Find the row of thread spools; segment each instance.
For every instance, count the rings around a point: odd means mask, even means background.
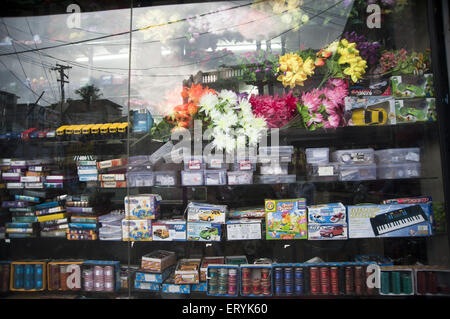
[[[366,283],[368,274],[364,266],[312,266],[308,267],[274,267],[274,296],[307,295],[372,295],[376,293],[376,289],[367,287]]]
[[[93,266],[83,266],[82,275],[82,281],[83,291],[109,292],[114,291],[115,283],[115,278],[114,267],[108,265],[106,266],[97,265]],[[50,290],[76,290],[76,287],[69,287],[68,277],[70,276],[71,272],[67,270],[68,265],[50,265]]]

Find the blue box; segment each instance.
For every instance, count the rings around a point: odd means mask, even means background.
[[[153,125],[153,118],[149,111],[145,108],[141,108],[143,109],[135,110],[133,112],[133,132],[136,133],[145,133],[150,132],[151,129]]]
[[[332,203],[330,204],[316,205],[308,207],[308,223],[316,223],[333,224],[337,223],[339,224],[343,224],[347,223],[346,210],[345,206],[341,203]]]
[[[143,271],[141,270],[136,272],[135,277],[135,281],[141,282],[158,283],[163,283],[170,275],[174,270],[176,266],[171,266],[166,269],[161,273],[154,273]]]
[[[160,291],[161,289],[161,284],[157,283],[149,282],[142,282],[135,280],[135,289],[145,290],[156,291]]]
[[[174,276],[173,274],[170,278],[165,281],[162,285],[162,292],[165,293],[187,294],[190,294],[191,290],[191,285],[189,284],[175,284],[174,281]]]
[[[421,204],[401,204],[379,205],[369,205],[347,206],[348,223],[349,233],[349,238],[367,238],[390,237],[424,237],[433,235],[433,231],[432,227],[434,218],[433,219],[432,203],[423,203]],[[392,229],[393,228],[383,229],[383,233],[376,234],[377,230],[376,225],[376,220],[382,217],[374,218],[376,217],[385,214],[383,218],[395,218],[390,216],[401,216],[398,214],[407,214],[407,212],[402,211],[395,215],[388,213],[409,207],[415,207],[419,206],[418,210],[422,212],[424,221],[414,220],[414,224],[402,224],[402,228]]]
[[[191,291],[194,292],[207,292],[207,283],[205,282],[197,284],[192,284],[191,287]]]
[[[221,241],[221,224],[210,223],[200,222],[187,222],[187,241]]]

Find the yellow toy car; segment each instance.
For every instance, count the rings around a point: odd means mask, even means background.
[[[353,125],[358,126],[378,125],[382,125],[386,124],[388,118],[387,113],[383,108],[374,108],[370,109],[357,109],[352,112],[352,117]]]
[[[209,211],[201,213],[198,216],[199,220],[206,221],[211,222],[209,221],[214,221],[214,218],[222,214],[222,212],[218,211]]]

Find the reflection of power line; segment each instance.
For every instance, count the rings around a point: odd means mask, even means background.
[[[17,75],[6,66],[4,62],[0,60],[0,62],[4,67],[4,68],[12,74],[15,79],[34,94],[34,95],[39,97],[39,94],[38,94],[34,91],[21,80],[20,79]],[[51,103],[46,100],[42,98],[41,99],[50,105]]]
[[[108,38],[124,35],[134,32],[141,31],[173,24],[185,21],[189,19],[197,18],[194,15],[194,17],[190,17],[176,20],[172,21],[168,21],[160,24],[155,25],[151,25],[141,28],[134,29],[113,34],[109,34],[102,36],[94,38],[76,41],[71,42],[67,43],[62,43],[58,45],[53,46],[49,46],[36,49],[31,49],[14,53],[10,53],[0,54],[2,56],[32,52],[57,48],[73,45],[81,44],[97,40],[102,40]],[[217,12],[226,11],[251,5],[251,3],[241,5],[237,6],[205,13],[198,15],[200,17],[208,15],[216,14]],[[269,0],[260,0],[253,2],[255,3],[264,2]]]

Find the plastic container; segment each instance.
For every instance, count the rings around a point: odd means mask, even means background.
[[[205,170],[204,173],[205,185],[226,185],[227,183],[226,174],[226,170]]]
[[[252,156],[248,157],[237,157],[233,166],[233,170],[236,171],[255,171],[256,169],[256,165],[257,157],[255,156]]]
[[[338,162],[344,164],[370,164],[374,163],[374,150],[370,148],[365,149],[358,149],[342,150],[338,150],[332,153],[332,162]]]
[[[181,181],[183,186],[196,186],[203,185],[204,183],[204,175],[203,170],[194,170],[192,171],[188,170],[184,170],[186,171],[181,171]]]
[[[253,184],[253,172],[245,171],[229,171],[228,173],[227,171],[228,177],[228,185],[238,185],[249,184]]]
[[[129,171],[127,175],[127,182],[129,187],[145,187],[154,186],[154,175],[152,171],[144,170],[146,171],[139,171],[135,170],[133,171]]]
[[[403,163],[407,162],[416,163],[420,163],[420,148],[397,148],[393,149],[389,149],[379,150],[375,151],[375,159],[378,164],[382,164]]]
[[[287,163],[291,162],[294,149],[294,147],[292,146],[272,146],[270,147],[259,147],[258,162],[263,163],[267,163],[274,159],[278,161],[283,163]]]
[[[329,162],[329,148],[308,148],[305,150],[306,156],[306,160],[308,164],[327,163]]]
[[[212,155],[205,158],[206,166],[207,169],[223,169],[227,170],[228,168],[228,163],[225,163],[224,157],[222,156],[216,156]]]
[[[375,180],[377,177],[377,173],[376,164],[352,164],[348,165],[344,164],[339,164],[339,181],[354,181],[371,180]]]
[[[307,179],[311,181],[337,181],[339,176],[339,163],[318,163],[316,164],[307,164]]]
[[[377,175],[378,179],[392,179],[411,178],[415,178],[420,177],[421,173],[421,163],[401,163],[399,164],[391,164],[381,165],[377,166]]]
[[[265,164],[260,166],[260,174],[266,175],[287,175],[288,173],[288,168],[289,164],[287,163],[279,163],[275,164]]]
[[[261,175],[257,177],[257,180],[259,184],[270,184],[289,183],[295,183],[296,181],[296,175]]]
[[[187,170],[204,170],[206,166],[203,160],[203,156],[201,155],[194,155],[196,156],[185,157],[184,160],[184,169]]]
[[[155,171],[154,174],[155,175],[155,179],[154,184],[158,186],[174,186],[178,184],[178,175],[176,171]]]

